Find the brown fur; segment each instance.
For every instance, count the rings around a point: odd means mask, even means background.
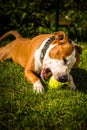
[[[37,48],[39,48],[42,43],[46,38],[50,38],[51,36],[55,36],[56,40],[53,41],[53,45],[54,44],[57,42],[58,42],[57,46],[53,48],[50,52],[50,56],[51,58],[60,59],[67,56],[72,52],[73,48],[73,47],[69,42],[67,37],[64,32],[57,32],[53,34],[45,34],[39,35],[32,39],[24,38],[18,33],[15,31],[9,31],[0,38],[0,42],[6,38],[11,35],[13,35],[16,39],[11,42],[4,47],[0,48],[0,61],[2,61],[8,59],[12,59],[15,63],[19,64],[23,67],[25,68],[25,76],[27,79],[27,81],[31,82],[33,85],[38,79],[39,81],[39,79],[35,73],[34,58],[34,54]],[[79,52],[77,48],[77,52],[76,56],[79,57]],[[77,66],[79,62],[79,58],[77,58],[77,61],[76,66]],[[58,50],[60,51],[55,51]]]

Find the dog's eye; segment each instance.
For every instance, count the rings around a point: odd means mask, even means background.
[[[68,60],[64,58],[63,57],[64,64],[67,64]]]

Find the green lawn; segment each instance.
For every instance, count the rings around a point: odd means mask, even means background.
[[[76,71],[72,72],[76,86],[77,86],[77,90],[75,91],[67,89],[61,89],[63,88],[57,89],[50,89],[46,90],[46,92],[42,94],[37,94],[32,91],[32,85],[28,83],[27,82],[24,77],[24,70],[21,66],[17,65],[11,61],[5,61],[0,63],[0,130],[87,130],[87,43],[80,43],[83,49],[83,53],[81,57],[81,61],[79,67]]]

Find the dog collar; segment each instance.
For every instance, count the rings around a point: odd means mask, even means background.
[[[42,63],[44,58],[44,57],[49,46],[54,39],[55,41],[55,37],[53,36],[49,38],[45,44],[42,50],[41,51],[40,59]]]

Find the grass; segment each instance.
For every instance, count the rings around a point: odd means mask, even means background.
[[[81,61],[77,70],[72,73],[77,89],[78,90],[74,91],[66,89],[48,89],[45,93],[41,94],[37,94],[32,91],[32,85],[27,82],[24,77],[24,70],[21,66],[17,65],[11,61],[8,61],[0,62],[0,130],[87,130],[87,44],[85,43],[80,43],[83,49],[83,53],[81,56]]]

